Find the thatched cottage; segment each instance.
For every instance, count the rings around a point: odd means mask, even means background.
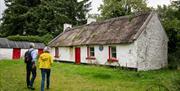
[[[147,13],[136,14],[129,16],[125,16],[114,18],[107,20],[99,22],[93,22],[89,24],[71,28],[71,25],[64,25],[70,28],[66,28],[65,31],[60,34],[49,43],[49,46],[52,47],[52,54],[55,56],[56,60],[74,62],[78,64],[83,63],[88,63],[90,60],[102,65],[104,65],[107,61],[112,62],[117,62],[123,67],[134,68],[138,70],[146,70],[159,69],[166,66],[167,62],[168,38],[162,26],[157,14],[155,12]]]
[[[19,58],[24,57],[25,52],[29,49],[30,43],[31,43],[33,42],[18,41],[12,41],[5,38],[0,38],[0,59],[21,59]],[[46,46],[42,43],[33,43],[35,44],[35,48],[38,52],[39,54],[43,52],[43,48]]]

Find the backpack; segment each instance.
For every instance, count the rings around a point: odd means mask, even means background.
[[[29,50],[25,52],[24,61],[26,63],[31,63],[32,61],[32,59],[31,52],[34,50],[30,51]]]

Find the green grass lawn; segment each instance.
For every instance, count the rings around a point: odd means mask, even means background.
[[[119,70],[111,68],[99,66],[87,65],[78,65],[67,63],[58,63],[58,62],[53,64],[51,74],[51,81],[50,90],[48,91],[144,91],[148,88],[155,84],[160,84],[165,86],[170,89],[171,89],[171,81],[174,76],[174,74],[179,74],[179,72],[178,71],[166,70],[150,71],[142,72],[138,72],[126,70]],[[22,60],[18,61],[4,60],[0,62],[0,91],[28,91],[25,80],[26,74],[25,69],[25,65]],[[36,89],[36,91],[40,91],[40,86],[41,76],[40,71],[41,70],[37,69],[37,77],[34,85]]]

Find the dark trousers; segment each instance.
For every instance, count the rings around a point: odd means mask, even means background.
[[[46,75],[46,79],[47,83],[46,81],[46,87],[49,88],[50,82],[50,74],[51,70],[49,69],[41,69],[42,80],[41,81],[41,91],[44,91],[44,87],[45,77]]]
[[[28,86],[33,87],[33,84],[36,77],[36,67],[32,68],[32,64],[27,64],[26,67],[26,73],[27,71],[26,76],[27,87],[30,87]],[[30,78],[32,72],[32,77],[30,81]]]

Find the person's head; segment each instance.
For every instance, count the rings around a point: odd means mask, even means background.
[[[51,48],[47,46],[42,50],[45,52],[49,53]]]
[[[30,43],[30,48],[34,48],[35,46],[35,44],[34,43]]]

